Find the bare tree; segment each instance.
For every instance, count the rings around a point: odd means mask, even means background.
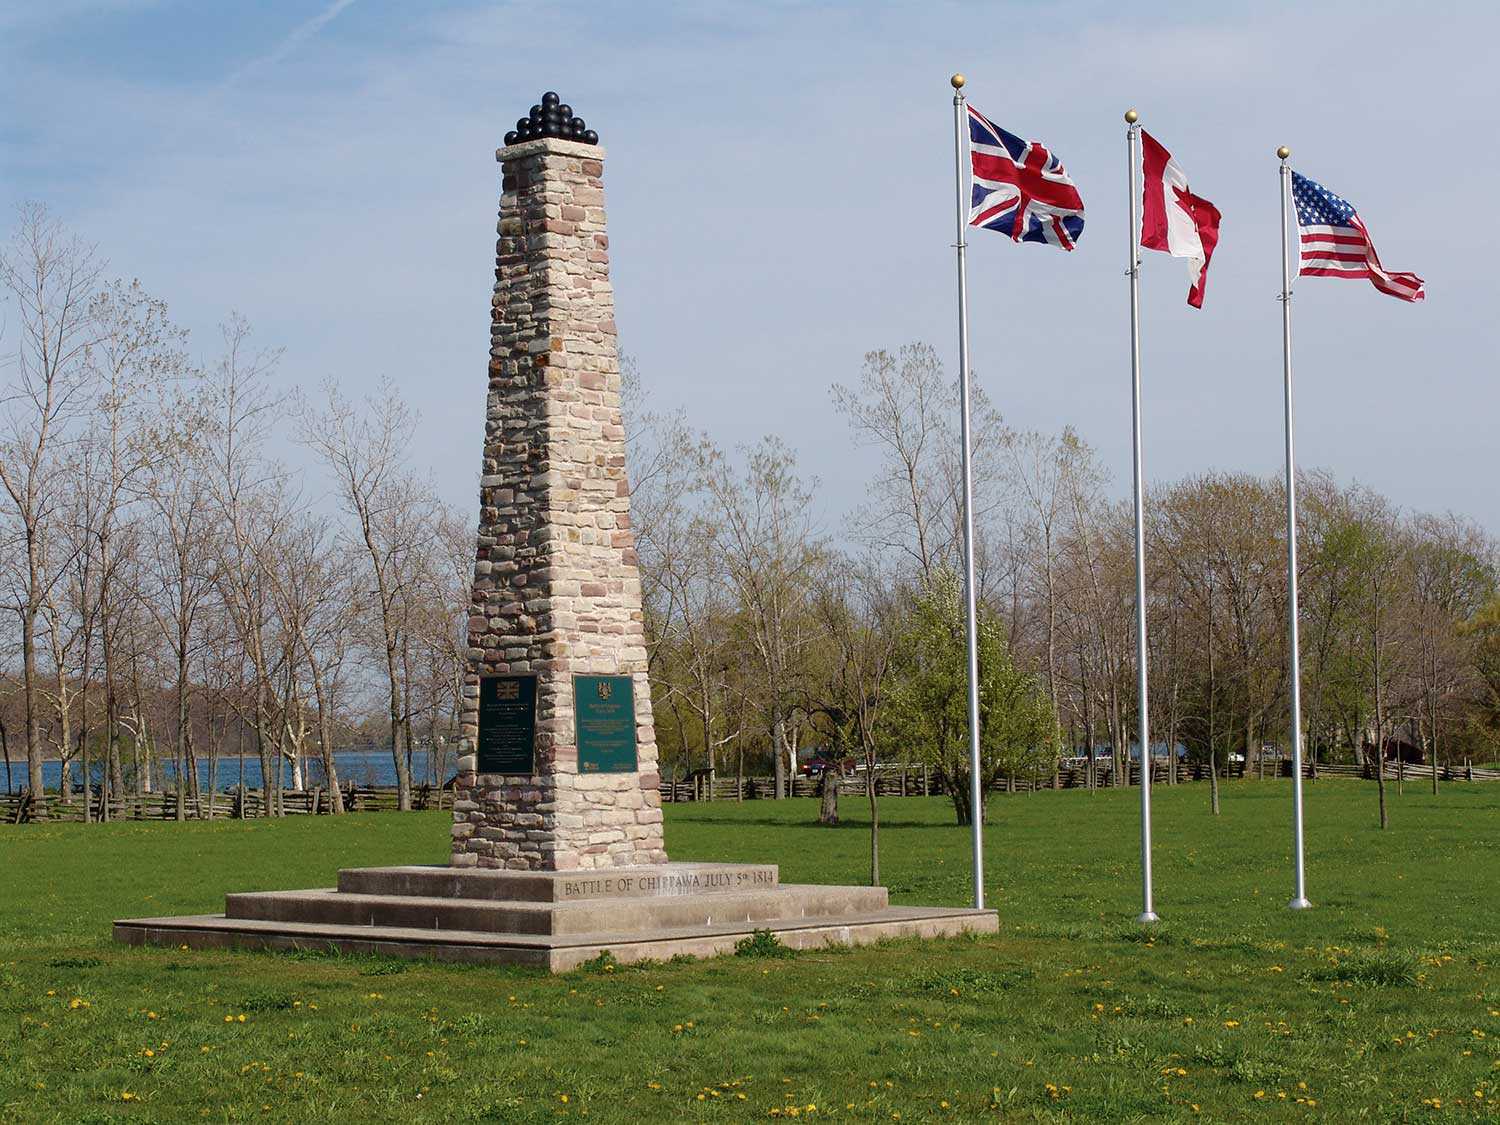
[[[0,281],[17,311],[18,336],[8,362],[12,375],[0,396],[0,481],[22,550],[22,567],[5,600],[19,617],[28,783],[35,800],[43,795],[43,757],[37,643],[37,621],[50,591],[61,575],[60,567],[48,567],[44,539],[52,532],[66,489],[67,446],[76,438],[72,427],[87,404],[88,352],[97,337],[92,305],[101,267],[93,249],[72,236],[39,204],[22,206],[18,228],[0,258]]]
[[[416,551],[426,539],[431,525],[431,490],[410,474],[405,460],[416,418],[389,383],[385,383],[377,395],[366,399],[361,411],[348,402],[332,384],[326,386],[323,408],[304,408],[300,439],[320,456],[334,477],[338,500],[355,525],[354,536],[367,561],[378,613],[378,646],[384,660],[388,689],[391,748],[398,784],[398,808],[411,808],[410,744],[403,753],[401,738],[407,710],[401,665],[409,588]]]
[[[822,686],[822,711],[830,723],[838,749],[856,749],[862,762],[870,819],[870,885],[880,884],[880,825],[877,787],[884,730],[882,725],[893,655],[901,633],[899,599],[886,575],[879,572],[873,563],[858,564],[849,559],[837,558],[821,570],[816,596],[816,616],[831,651]],[[836,767],[825,765],[826,781],[836,790]]]
[[[266,456],[265,443],[284,413],[283,399],[271,390],[268,381],[280,358],[280,350],[251,350],[249,323],[236,315],[223,327],[224,353],[203,381],[201,414],[205,422],[198,446],[202,471],[212,496],[220,532],[215,538],[214,586],[235,633],[251,683],[248,697],[237,693],[224,697],[250,723],[261,768],[263,800],[268,811],[279,813],[280,767],[277,726],[273,712],[273,693],[278,671],[276,647],[271,640],[271,595],[264,569],[264,547],[285,506],[280,494],[282,468]],[[272,773],[273,750],[279,757]]]
[[[795,767],[797,742],[796,705],[804,672],[803,660],[810,637],[807,603],[811,572],[822,551],[811,517],[811,488],[796,475],[794,455],[776,438],[767,438],[746,453],[743,472],[737,472],[723,453],[705,439],[697,448],[701,486],[714,507],[714,548],[725,565],[727,578],[745,614],[749,639],[761,679],[763,709],[772,750],[775,793],[777,798],[790,793],[790,770]]]

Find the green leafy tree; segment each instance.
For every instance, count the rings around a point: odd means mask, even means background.
[[[885,734],[892,756],[905,753],[928,762],[952,800],[958,824],[972,824],[965,643],[965,618],[961,583],[951,571],[938,567],[916,598],[895,655]],[[981,795],[984,802],[999,776],[1028,769],[1056,755],[1056,724],[1045,690],[1035,677],[1016,668],[1002,625],[981,606],[979,640]]]

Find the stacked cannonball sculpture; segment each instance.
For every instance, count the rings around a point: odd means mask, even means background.
[[[593,130],[587,129],[585,121],[574,114],[571,106],[561,103],[558,93],[549,91],[542,96],[540,103],[532,106],[527,117],[518,119],[515,129],[506,133],[504,140],[506,147],[545,137],[552,137],[571,140],[590,145],[598,144],[598,134]]]

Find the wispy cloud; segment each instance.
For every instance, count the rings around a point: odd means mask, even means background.
[[[226,89],[240,82],[255,72],[272,67],[283,61],[316,35],[345,10],[354,4],[357,0],[334,0],[323,11],[299,25],[279,42],[270,52],[249,61],[231,73],[221,85],[221,89]]]

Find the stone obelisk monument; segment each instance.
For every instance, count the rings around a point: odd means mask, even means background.
[[[602,180],[605,153],[583,121],[549,92],[497,153],[502,175],[476,564],[468,626],[469,666],[463,689],[462,751],[456,785],[452,865],[548,871],[665,863],[656,750],[621,412],[621,387]]]
[[[763,929],[795,948],[996,930],[995,912],[890,905],[885,887],[782,884],[777,865],[666,862],[658,773],[629,495],[602,181],[603,153],[593,132],[551,93],[508,136],[499,154],[502,183],[476,566],[468,628],[469,650],[449,865],[340,869],[335,888],[229,894],[222,914],[117,920],[115,937],[130,944],[333,950],[446,960],[523,963],[563,971],[606,953],[622,961],[721,954]]]

